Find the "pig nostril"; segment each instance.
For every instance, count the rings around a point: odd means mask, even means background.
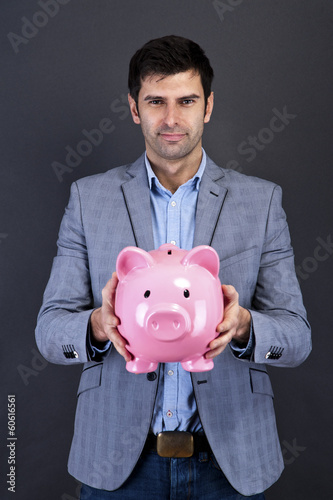
[[[152,322],[152,326],[156,331],[159,327],[159,324],[155,321]]]
[[[180,324],[181,323],[177,320],[176,319],[173,323],[174,328],[177,329],[179,328]]]

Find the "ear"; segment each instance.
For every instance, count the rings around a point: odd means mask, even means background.
[[[147,252],[139,248],[135,247],[125,247],[119,254],[117,258],[116,267],[117,276],[121,282],[131,270],[136,269],[142,269],[152,267],[154,263],[152,256]]]
[[[128,100],[133,120],[135,124],[139,124],[141,123],[138,110],[137,108],[137,104],[136,102],[130,94],[128,94]]]
[[[210,120],[211,115],[213,110],[214,102],[214,94],[212,91],[209,97],[208,96],[207,102],[204,119],[204,123],[208,123]]]
[[[219,257],[216,251],[212,247],[205,245],[201,245],[196,247],[195,247],[182,259],[181,264],[185,266],[198,265],[208,270],[213,276],[213,277],[218,278],[219,268]]]

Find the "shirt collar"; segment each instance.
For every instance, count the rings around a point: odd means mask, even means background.
[[[202,147],[202,159],[198,170],[194,176],[189,180],[188,180],[186,184],[188,184],[193,183],[193,184],[198,191],[199,187],[203,173],[205,169],[206,163],[206,154],[204,149]],[[163,188],[159,182],[154,172],[153,171],[146,153],[145,151],[145,164],[147,172],[149,184],[149,188],[152,189],[152,185],[155,183]]]

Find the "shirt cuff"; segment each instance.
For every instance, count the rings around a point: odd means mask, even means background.
[[[241,359],[250,359],[254,349],[254,343],[255,343],[253,327],[252,317],[251,315],[250,334],[250,335],[248,343],[246,347],[244,348],[239,347],[239,346],[235,340],[230,341],[230,346],[235,356]]]
[[[89,321],[87,329],[86,345],[88,358],[90,361],[99,362],[103,360],[108,353],[111,347],[111,341],[101,342],[96,342],[92,337],[90,319]]]

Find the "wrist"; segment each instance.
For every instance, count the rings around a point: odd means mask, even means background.
[[[251,314],[247,309],[240,307],[239,316],[239,321],[236,333],[233,338],[238,345],[244,348],[248,343],[250,337],[251,325]]]
[[[108,341],[109,340],[102,327],[101,314],[101,308],[98,308],[93,311],[90,317],[90,327],[91,339],[94,343],[98,343],[102,344]]]

